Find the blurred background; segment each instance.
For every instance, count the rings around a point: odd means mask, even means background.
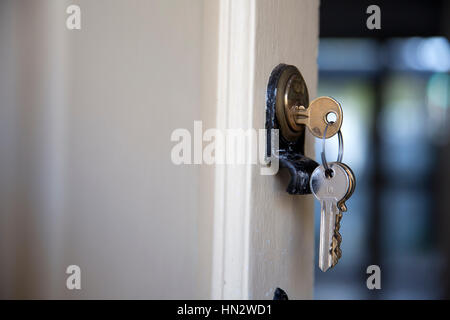
[[[343,256],[337,267],[325,273],[316,268],[315,281],[315,299],[431,299],[450,298],[450,210],[447,203],[450,195],[450,133],[449,97],[450,91],[450,45],[448,40],[450,15],[449,1],[342,1],[322,0],[320,12],[319,78],[318,95],[329,95],[341,102],[345,115],[342,130],[344,138],[344,162],[350,165],[356,175],[357,185],[355,192],[347,203],[348,211],[344,216],[341,226]],[[367,15],[360,15],[371,3],[381,7],[381,30],[367,30],[366,23]],[[366,267],[374,264],[381,267],[381,290],[366,290]],[[327,158],[334,159],[337,153],[337,137],[327,141]],[[319,209],[316,205],[316,247],[319,240]],[[321,142],[316,144],[316,154],[320,160]]]

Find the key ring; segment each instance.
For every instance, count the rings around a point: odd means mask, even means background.
[[[331,171],[330,167],[328,165],[325,154],[325,144],[327,128],[332,123],[328,123],[325,128],[323,138],[323,143],[321,155],[322,163],[325,169],[325,173],[330,176],[330,171]],[[337,131],[338,136],[339,146],[338,153],[337,162],[342,162],[343,154],[343,139],[342,134],[340,128],[338,132]]]

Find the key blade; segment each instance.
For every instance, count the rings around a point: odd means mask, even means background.
[[[319,262],[319,267],[324,273],[333,266],[333,257],[331,252],[336,218],[338,211],[336,204],[331,200],[321,200],[321,212],[320,235]]]

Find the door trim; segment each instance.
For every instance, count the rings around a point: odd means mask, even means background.
[[[212,289],[212,299],[248,299],[249,254],[249,235],[251,180],[251,164],[244,165],[216,165],[215,172],[215,186]],[[252,129],[253,107],[254,47],[255,31],[255,0],[244,1],[220,0],[219,5],[219,28],[218,41],[217,116],[216,120],[218,129],[237,128]],[[245,159],[250,159],[251,154],[247,154]]]
[[[289,176],[283,169],[276,176],[260,175],[261,165],[243,165],[216,165],[214,169],[214,209],[212,243],[211,297],[215,299],[271,299],[276,288],[280,287],[288,293],[289,298],[313,298],[314,255],[314,209],[312,196],[293,196],[286,193]],[[218,129],[238,128],[245,129],[263,129],[265,125],[265,94],[270,73],[280,63],[292,64],[298,67],[305,79],[311,97],[315,97],[317,78],[317,55],[319,28],[319,0],[216,0],[214,13],[217,17],[217,60],[215,98],[216,125]],[[306,132],[305,141],[305,155],[314,159],[314,138]],[[245,156],[249,160],[252,152],[249,147]],[[251,140],[252,148],[258,141]]]

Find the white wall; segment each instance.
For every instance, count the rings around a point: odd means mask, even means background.
[[[211,175],[202,176],[200,166],[174,166],[170,160],[171,132],[176,128],[192,129],[194,120],[201,119],[204,100],[200,84],[208,80],[208,73],[203,73],[202,54],[208,44],[204,42],[204,3],[198,0],[146,1],[129,0],[75,1],[48,0],[44,1],[1,1],[0,6],[0,101],[1,105],[0,176],[0,298],[192,298],[209,296],[209,270],[208,233],[198,232],[210,229],[208,218],[199,222],[199,215],[207,216],[208,204],[200,204],[200,179],[207,183]],[[65,268],[71,264],[80,265],[82,272],[82,291],[65,290]],[[82,31],[70,31],[65,28],[66,7],[73,3],[80,5],[82,12]]]

